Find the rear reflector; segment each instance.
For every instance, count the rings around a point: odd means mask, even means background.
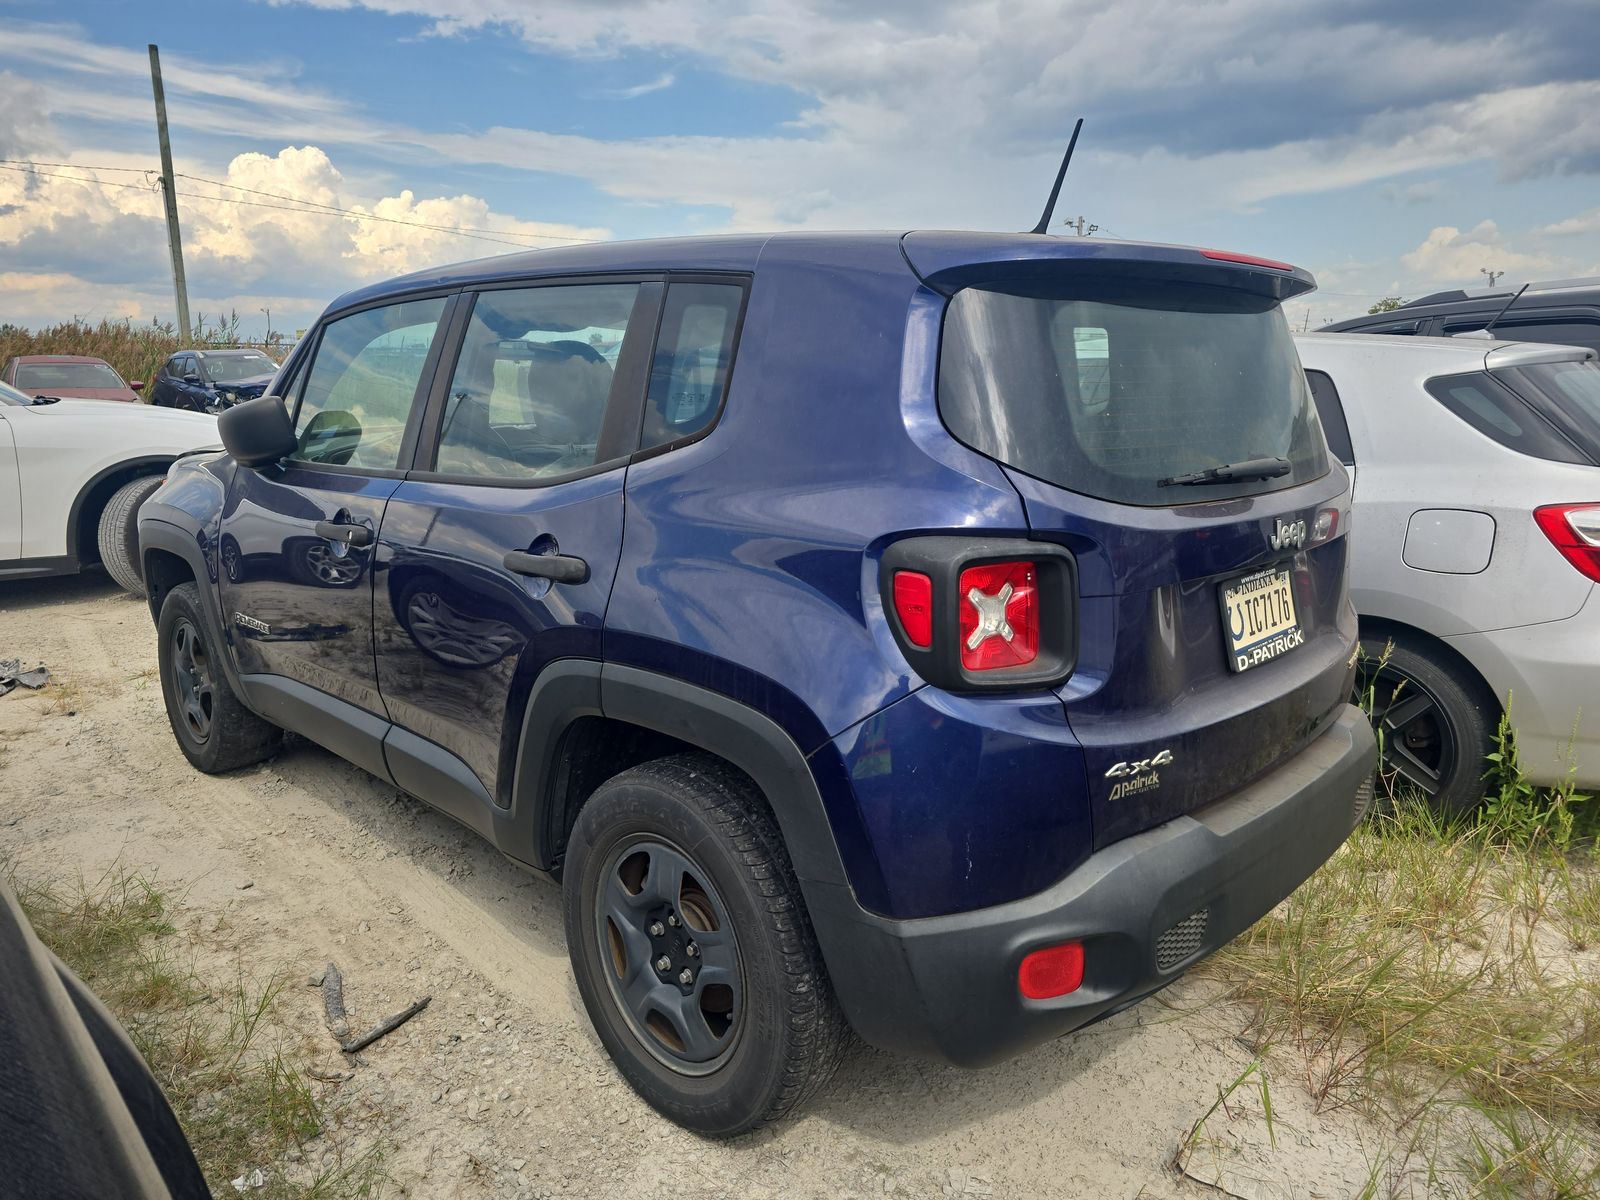
[[[1018,988],[1025,998],[1039,1000],[1052,998],[1071,993],[1081,986],[1084,970],[1084,956],[1082,943],[1075,941],[1035,951],[1023,958],[1018,971]]]
[[[1600,582],[1600,503],[1544,505],[1534,510],[1533,516],[1540,529],[1563,556],[1579,571],[1589,579]]]
[[[961,665],[970,672],[1014,667],[1032,662],[1039,653],[1039,604],[1035,564],[1030,561],[1010,561],[968,567],[959,574],[958,590]]]
[[[932,643],[932,581],[929,575],[918,572],[901,570],[895,572],[893,579],[893,599],[896,611],[907,639],[918,648],[928,648]]]
[[[1201,252],[1205,257],[1215,260],[1268,268],[1275,270],[1292,272],[1296,268],[1291,264],[1251,255],[1217,250],[1202,250]]]

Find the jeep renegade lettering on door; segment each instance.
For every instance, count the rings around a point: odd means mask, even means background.
[[[1257,920],[1328,857],[1358,821],[1376,752],[1369,726],[1348,703],[1357,626],[1346,592],[1348,477],[1327,451],[1279,305],[1313,283],[1287,265],[1197,249],[1030,236],[919,232],[741,237],[595,245],[470,263],[371,287],[337,300],[262,397],[223,414],[225,454],[184,459],[142,511],[141,538],[166,704],[180,748],[203,771],[258,762],[292,729],[453,816],[520,863],[561,880],[572,969],[599,1036],[629,1083],[671,1119],[709,1135],[732,1135],[786,1112],[824,1083],[851,1029],[873,1045],[971,1066],[991,1063],[1131,1005]]]

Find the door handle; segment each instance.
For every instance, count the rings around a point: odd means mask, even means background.
[[[329,521],[319,521],[313,526],[317,535],[330,541],[338,542],[350,547],[362,547],[369,546],[373,539],[372,529],[359,524]]]
[[[535,554],[515,550],[505,553],[503,564],[507,570],[520,575],[545,578],[562,583],[580,584],[588,581],[590,575],[588,563],[580,557],[558,554]]]

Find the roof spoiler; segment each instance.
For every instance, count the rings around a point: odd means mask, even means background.
[[[1315,289],[1314,277],[1304,269],[1248,255],[1192,247],[1099,239],[913,230],[902,238],[902,250],[910,267],[927,286],[948,295],[967,287],[1003,286],[1046,286],[1065,277],[1183,282],[1230,288],[1282,301]]]

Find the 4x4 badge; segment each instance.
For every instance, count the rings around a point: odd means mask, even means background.
[[[1155,768],[1171,764],[1175,759],[1170,749],[1163,749],[1151,758],[1129,762],[1117,762],[1104,773],[1107,778],[1122,778],[1131,777],[1146,772],[1153,772]]]
[[[1118,780],[1111,788],[1108,800],[1115,801],[1131,795],[1160,788],[1160,777],[1156,768],[1170,764],[1175,760],[1170,749],[1163,749],[1149,759],[1118,762],[1105,772],[1105,777]]]
[[[1272,548],[1276,551],[1287,547],[1298,548],[1303,547],[1307,536],[1307,526],[1303,519],[1288,523],[1279,518],[1276,522],[1274,531],[1269,540]]]

